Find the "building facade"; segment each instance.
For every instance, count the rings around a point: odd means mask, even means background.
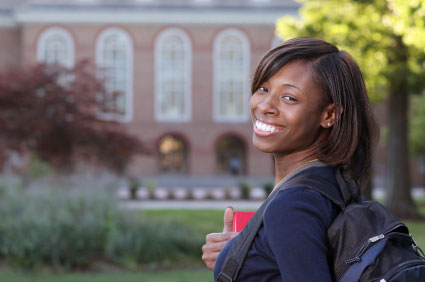
[[[131,168],[132,174],[142,177],[209,179],[231,176],[270,178],[273,173],[272,157],[259,152],[251,145],[252,131],[249,112],[250,80],[257,63],[263,54],[275,43],[274,26],[276,19],[286,14],[297,14],[298,4],[291,1],[259,0],[238,1],[200,0],[150,0],[104,1],[89,0],[59,1],[25,0],[19,1],[3,1],[0,7],[0,68],[4,69],[12,66],[30,66],[38,62],[57,63],[70,67],[87,58],[94,62],[99,72],[105,78],[107,90],[121,92],[112,103],[117,113],[105,114],[105,118],[119,121],[149,146],[156,153],[137,159]]]
[[[99,74],[105,79],[107,90],[121,92],[111,103],[116,110],[114,114],[105,114],[105,118],[119,121],[151,148],[154,154],[138,158],[131,167],[131,174],[139,177],[152,179],[162,185],[176,185],[176,181],[182,185],[222,185],[216,181],[244,177],[261,181],[273,179],[273,161],[271,156],[260,152],[252,146],[252,128],[249,112],[250,80],[257,63],[265,52],[278,42],[274,33],[275,22],[280,16],[297,14],[300,5],[290,0],[69,0],[3,0],[0,4],[0,69],[16,66],[25,67],[41,62],[58,63],[71,68],[80,60],[89,59],[97,66]]]

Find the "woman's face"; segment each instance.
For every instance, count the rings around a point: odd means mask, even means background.
[[[250,101],[252,122],[254,127],[253,142],[256,147],[260,150],[267,153],[288,154],[296,152],[308,151],[318,139],[322,131],[322,127],[326,127],[329,118],[328,107],[323,107],[323,103],[324,95],[312,79],[312,71],[309,63],[301,60],[296,60],[288,63],[266,82],[261,85],[252,96]]]

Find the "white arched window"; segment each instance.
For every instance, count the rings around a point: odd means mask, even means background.
[[[187,34],[180,29],[170,28],[161,32],[156,40],[155,45],[155,116],[157,121],[188,121],[191,117],[191,99],[192,59],[192,49],[191,42]]]
[[[214,119],[217,121],[242,122],[248,120],[248,104],[250,95],[249,89],[250,59],[250,51],[249,42],[246,36],[241,31],[233,29],[229,29],[223,31],[217,35],[214,44],[214,52],[213,56],[214,68]]]
[[[133,108],[133,45],[130,36],[123,30],[116,28],[110,28],[103,31],[98,37],[96,45],[96,63],[99,77],[104,80],[106,89],[111,96],[107,99],[108,102],[107,107],[113,111],[110,113],[105,113],[105,118],[113,119],[126,122],[132,120]]]
[[[50,64],[59,64],[65,67],[71,68],[75,65],[74,58],[75,56],[74,51],[74,41],[70,33],[66,30],[62,28],[58,27],[53,27],[45,30],[40,36],[37,43],[37,60],[40,62],[44,62]]]

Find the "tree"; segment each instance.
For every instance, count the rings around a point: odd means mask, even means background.
[[[145,147],[140,140],[126,131],[122,124],[102,118],[102,112],[112,111],[108,106],[108,99],[112,99],[114,95],[104,90],[103,81],[96,78],[87,61],[78,63],[74,69],[68,69],[55,65],[47,65],[41,64],[25,69],[19,69],[7,70],[0,74],[0,140],[0,165],[7,161],[10,150],[20,153],[34,152],[42,160],[48,163],[58,171],[70,171],[77,163],[82,161],[107,168],[119,172],[123,172],[133,156],[137,154],[146,153]]]
[[[412,155],[417,156],[425,157],[425,96],[421,95],[422,96],[418,96],[412,97],[411,110],[410,133],[410,139],[411,151]]]
[[[425,73],[424,69],[425,55],[425,0],[406,1],[402,0],[302,0],[303,5],[300,11],[301,19],[290,17],[282,17],[277,24],[277,34],[283,38],[302,36],[319,37],[333,43],[352,54],[359,64],[363,71],[372,102],[379,102],[386,96],[388,104],[388,165],[386,197],[385,203],[390,210],[401,217],[417,217],[418,213],[410,194],[410,178],[408,146],[408,94],[420,93],[425,85]]]

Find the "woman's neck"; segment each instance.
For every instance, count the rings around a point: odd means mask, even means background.
[[[298,152],[300,153],[284,154],[274,154],[275,162],[275,186],[284,178],[292,172],[312,161],[317,160],[317,155],[313,152]]]

